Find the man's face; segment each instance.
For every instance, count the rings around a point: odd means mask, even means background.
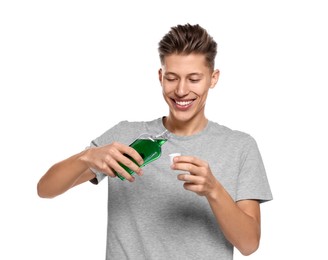
[[[219,75],[219,71],[217,70],[213,72],[210,68],[206,66],[205,60],[205,56],[200,54],[180,55],[175,54],[165,57],[164,63],[162,67],[159,71],[159,77],[163,90],[163,95],[165,100],[169,106],[171,118],[178,121],[187,122],[194,120],[201,122],[205,118],[204,109],[209,89],[214,87],[217,82]]]

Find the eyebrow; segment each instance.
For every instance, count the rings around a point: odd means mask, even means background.
[[[202,77],[204,75],[201,73],[194,72],[192,73],[187,74],[187,76],[198,76]],[[165,76],[170,75],[179,76],[179,75],[173,72],[167,72],[164,74]]]

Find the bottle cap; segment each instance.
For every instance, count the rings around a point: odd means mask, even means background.
[[[173,163],[173,158],[177,156],[181,156],[181,153],[171,153],[170,155],[169,153],[170,161],[171,166]]]

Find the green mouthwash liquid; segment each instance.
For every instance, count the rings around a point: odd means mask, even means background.
[[[167,138],[165,139],[160,135],[161,138],[155,139],[151,137],[146,138],[148,137],[141,136],[132,143],[131,142],[130,147],[134,148],[140,155],[143,158],[144,162],[140,167],[143,167],[157,159],[161,156],[161,147],[167,140]],[[131,175],[135,174],[135,172],[130,169],[126,166],[120,163],[121,166]],[[136,164],[138,165],[136,161],[128,155],[124,155],[126,156]],[[122,180],[126,179],[125,178],[117,173],[115,174]]]

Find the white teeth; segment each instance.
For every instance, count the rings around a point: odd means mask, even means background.
[[[176,101],[176,105],[177,104],[180,106],[186,106],[192,103],[192,101]]]

